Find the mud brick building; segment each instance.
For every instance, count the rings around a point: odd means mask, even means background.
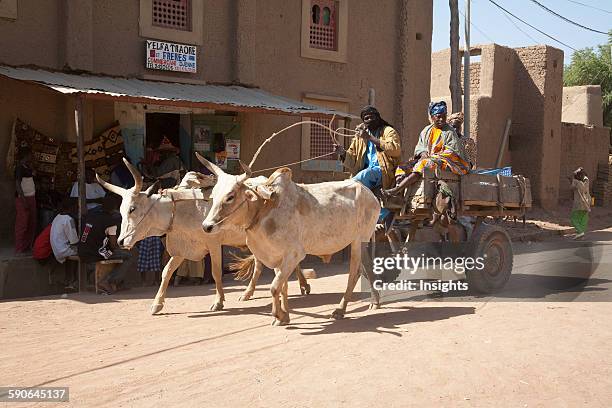
[[[495,44],[474,46],[471,51],[470,82],[471,135],[477,143],[477,166],[490,167],[495,164],[507,119],[512,121],[509,142],[505,149],[503,164],[513,166],[513,172],[523,174],[530,178],[534,200],[544,208],[555,208],[561,200],[566,200],[569,192],[566,176],[569,170],[580,165],[586,168],[588,173],[595,175],[598,164],[608,162],[608,149],[610,142],[610,129],[601,127],[601,123],[588,123],[587,118],[601,117],[601,97],[598,108],[596,97],[596,89],[567,91],[563,87],[563,52],[553,47],[543,45],[512,49]],[[442,99],[450,103],[449,79],[450,75],[450,50],[443,50],[432,55],[431,99],[436,100]],[[562,124],[562,115],[583,121],[576,124]]]
[[[130,78],[129,88],[102,93],[107,97],[88,97],[85,102],[85,141],[91,140],[116,121],[120,124],[127,154],[135,164],[144,156],[145,149],[159,143],[161,131],[171,133],[171,141],[181,148],[181,156],[188,166],[192,165],[196,130],[209,130],[240,141],[240,158],[248,162],[261,143],[275,131],[308,116],[298,109],[289,114],[278,110],[278,104],[286,103],[295,107],[312,105],[355,115],[372,97],[384,117],[398,128],[408,152],[425,122],[429,91],[432,23],[432,0],[366,2],[343,0],[120,0],[2,0],[0,7],[0,65],[6,67],[34,67],[34,71],[6,70],[0,74],[0,166],[4,170],[14,119],[19,118],[43,134],[59,141],[75,142],[74,107],[76,94],[66,94],[50,88],[51,82],[58,81],[57,70],[74,76],[63,78],[75,87],[81,73],[92,74],[103,82]],[[255,165],[255,170],[311,158],[331,151],[331,138],[318,128],[303,127],[290,130],[266,146]],[[238,97],[217,100],[211,105],[137,99],[133,92],[156,91],[160,84],[199,86],[218,84]],[[154,69],[147,65],[147,40],[195,47],[194,73]],[[336,161],[330,157],[294,166],[293,173],[297,181],[314,182],[345,177]],[[0,174],[0,196],[7,198],[5,213],[0,222],[0,234],[5,237],[12,237],[14,182],[3,170]],[[261,91],[262,98],[245,98],[249,90]],[[238,171],[237,160],[228,162],[229,171]],[[229,85],[243,85],[238,91]]]

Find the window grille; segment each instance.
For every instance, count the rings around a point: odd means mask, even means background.
[[[328,130],[319,126],[310,124],[310,158],[311,158],[327,154],[333,151],[333,142]],[[329,126],[329,119],[322,119],[312,118],[309,120]],[[336,160],[336,155],[330,155],[325,157],[320,158],[320,160]],[[331,126],[333,130],[339,125],[335,119]]]
[[[153,0],[152,5],[153,8],[152,13],[152,25],[155,26],[185,31],[192,31],[192,17],[191,19],[192,9],[191,0]]]
[[[310,47],[325,50],[337,51],[337,28],[338,24],[337,19],[337,6],[336,1],[328,0],[311,0],[311,7],[310,30]]]

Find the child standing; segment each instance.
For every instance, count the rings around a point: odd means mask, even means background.
[[[31,160],[32,155],[29,148],[22,148],[19,152],[19,162],[15,169],[16,194],[15,205],[16,214],[15,223],[15,254],[24,254],[31,249],[36,231],[37,221],[36,190],[34,180],[34,171],[32,167]]]
[[[571,177],[571,186],[574,198],[572,210],[570,218],[572,226],[575,228],[576,232],[574,239],[580,239],[584,237],[588,222],[591,201],[589,191],[589,180],[583,168],[580,167],[574,171],[573,179]]]

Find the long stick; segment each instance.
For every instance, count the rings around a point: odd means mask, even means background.
[[[347,129],[345,129],[353,133],[351,134],[347,134],[341,133],[333,129],[329,126],[327,126],[318,122],[308,120],[304,121],[297,122],[284,128],[279,131],[274,133],[262,143],[256,152],[248,166],[252,168],[263,147],[279,134],[294,127],[299,126],[306,124],[315,125],[323,128],[329,131],[333,141],[337,144],[337,141],[333,135],[337,136],[346,137],[354,137],[357,133],[356,131]]]

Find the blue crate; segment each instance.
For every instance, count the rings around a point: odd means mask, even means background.
[[[503,176],[512,176],[512,170],[511,166],[506,166],[508,167],[489,169],[482,169],[472,170],[471,173],[480,174],[495,175],[499,174]]]

